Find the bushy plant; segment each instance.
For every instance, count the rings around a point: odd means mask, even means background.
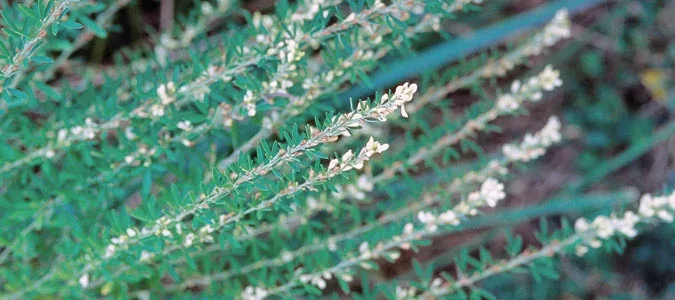
[[[661,221],[672,222],[675,196],[643,196],[637,210],[577,219],[573,227],[563,218],[551,231],[543,220],[538,245],[524,245],[521,237],[507,233],[504,251],[468,250],[458,252],[452,263],[456,271],[438,272],[415,263],[416,279],[403,281],[382,276],[375,271],[384,264],[399,263],[436,238],[467,231],[466,223],[500,207],[511,168],[528,164],[565,139],[561,122],[555,115],[539,128],[487,155],[475,139],[500,131],[493,121],[526,113],[527,106],[542,103],[563,83],[555,66],[535,67],[532,75],[512,80],[510,72],[528,65],[529,60],[571,35],[567,9],[558,11],[546,24],[514,41],[509,47],[444,68],[432,79],[410,80],[387,89],[371,90],[370,98],[355,100],[344,97],[351,86],[373,86],[370,74],[403,57],[413,56],[419,41],[449,34],[444,30],[492,3],[484,0],[320,1],[277,2],[273,14],[249,13],[228,0],[205,1],[173,27],[157,35],[151,45],[120,51],[113,68],[105,69],[79,64],[73,55],[93,37],[106,38],[115,14],[131,1],[119,0],[97,3],[62,0],[10,5],[2,1],[3,33],[0,43],[2,98],[0,162],[0,250],[0,290],[6,298],[43,297],[82,298],[104,296],[150,298],[196,294],[205,297],[257,299],[308,297],[336,294],[374,298],[491,297],[478,283],[491,276],[509,272],[527,272],[538,278],[557,277],[553,254],[575,253],[582,256],[593,248],[619,249],[644,226]],[[468,89],[484,96],[461,113],[452,113],[445,101],[450,94]]]

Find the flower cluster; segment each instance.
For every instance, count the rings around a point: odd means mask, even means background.
[[[575,232],[585,235],[582,242],[575,247],[577,255],[581,256],[588,252],[589,248],[598,248],[602,245],[602,241],[608,239],[617,234],[630,238],[634,237],[639,233],[635,226],[640,223],[646,223],[660,220],[664,222],[671,223],[674,221],[673,212],[675,212],[675,191],[669,195],[655,197],[649,194],[642,195],[639,205],[638,212],[628,211],[621,215],[613,214],[609,216],[600,215],[590,222],[583,218],[578,219],[575,223]]]
[[[479,191],[472,192],[468,197],[467,200],[469,203],[473,203],[473,205],[480,205],[484,203],[491,207],[495,207],[499,201],[505,198],[504,185],[497,180],[493,178],[487,178],[483,183]]]
[[[337,159],[332,159],[329,164],[327,168],[327,173],[330,174],[342,172],[347,171],[353,168],[357,169],[361,169],[363,165],[370,157],[376,153],[381,153],[385,151],[389,148],[389,144],[381,144],[373,139],[371,136],[366,146],[360,150],[359,154],[355,157],[352,150],[348,150],[342,157],[340,161]]]
[[[375,118],[379,120],[386,120],[386,115],[394,111],[405,103],[412,100],[412,96],[416,89],[416,85],[406,83],[397,89],[391,101],[383,95],[379,104],[371,107],[367,105],[360,106],[354,112],[334,117],[334,123],[320,131],[313,129],[309,138],[296,145],[283,149],[265,164],[260,165],[237,178],[234,188],[252,180],[258,176],[266,174],[273,168],[283,162],[292,160],[296,154],[325,142],[335,141],[339,135],[348,133],[347,128],[357,126],[364,118]],[[188,208],[184,208],[182,212],[171,218],[164,216],[156,220],[152,226],[143,228],[141,233],[132,241],[125,240],[125,243],[140,241],[154,234],[166,236],[166,232],[170,233],[167,228],[172,224],[179,222],[188,216],[194,214],[199,210],[207,207],[215,201],[231,194],[232,190],[223,190],[216,188],[211,194],[202,198]],[[321,175],[321,178],[329,178],[341,172],[354,168],[361,168],[364,162],[375,153],[380,153],[388,148],[388,144],[381,144],[371,139],[355,159],[352,152],[348,152],[343,155],[343,163],[338,167],[338,161],[331,161],[326,174]]]
[[[510,93],[503,94],[498,98],[496,106],[501,112],[508,113],[512,112],[518,109],[524,101],[539,101],[542,97],[542,91],[550,91],[562,85],[562,81],[560,78],[560,72],[547,65],[543,71],[536,76],[529,79],[524,84],[517,80],[512,83]]]
[[[365,101],[360,101],[357,105],[356,110],[351,113],[334,116],[332,119],[333,126],[339,127],[337,135],[329,139],[334,142],[339,135],[350,136],[349,128],[356,128],[361,126],[367,119],[374,119],[382,122],[386,121],[388,115],[400,108],[402,115],[407,116],[404,108],[404,104],[411,101],[415,92],[417,91],[417,84],[407,82],[396,88],[395,92],[390,98],[389,94],[383,94],[377,103],[369,103]],[[312,129],[315,135],[319,133],[316,129]]]
[[[520,145],[510,144],[504,145],[503,150],[504,155],[509,159],[515,161],[521,161],[526,162],[537,158],[543,155],[548,147],[554,143],[559,142],[562,138],[560,130],[561,130],[561,124],[556,116],[550,118],[542,130],[534,134],[527,134]]]
[[[161,84],[156,90],[159,102],[153,104],[149,107],[147,111],[141,109],[136,111],[136,116],[143,118],[160,118],[164,116],[166,107],[175,101],[176,88],[174,82],[169,82],[166,84]]]
[[[567,10],[564,9],[557,12],[551,22],[543,29],[542,33],[538,34],[532,42],[528,44],[528,46],[525,51],[529,55],[539,55],[544,47],[550,47],[562,39],[570,37],[571,35],[569,15]]]
[[[100,129],[99,125],[90,118],[86,118],[84,126],[75,126],[69,129],[71,130],[63,129],[59,130],[57,136],[57,140],[59,144],[65,144],[69,143],[73,141],[82,140],[93,140],[96,136]]]
[[[331,197],[334,199],[344,199],[348,197],[358,200],[362,200],[365,199],[367,193],[373,190],[374,185],[369,176],[365,175],[360,175],[355,183],[351,183],[344,186],[340,185],[335,185],[335,191],[331,192]]]
[[[421,239],[430,235],[437,231],[439,225],[450,225],[455,226],[460,223],[459,217],[464,213],[457,213],[455,209],[444,212],[437,216],[429,212],[420,211],[417,215],[418,219],[425,226],[421,229],[416,229],[412,223],[406,223],[403,228],[403,233],[399,236],[392,237],[390,242],[382,242],[378,243],[374,246],[370,246],[369,242],[362,242],[358,248],[358,256],[345,261],[338,265],[332,268],[308,274],[302,274],[298,275],[299,281],[305,283],[309,283],[321,289],[326,287],[325,279],[329,279],[335,274],[347,274],[349,268],[355,264],[366,270],[373,268],[367,261],[382,257],[391,261],[395,261],[400,258],[400,252],[395,249],[399,248],[405,250],[410,248],[412,241]],[[479,193],[494,200],[498,197],[504,198],[503,189],[503,185],[493,179],[489,179],[483,184]],[[487,199],[476,199],[466,205],[472,205],[471,209],[475,209],[488,202]],[[294,283],[290,282],[274,290],[276,293],[292,287]]]
[[[505,75],[517,65],[523,63],[525,57],[539,55],[546,48],[552,46],[562,39],[570,37],[570,22],[567,10],[564,9],[557,12],[553,20],[548,23],[543,30],[527,41],[526,43],[510,53],[499,59],[493,60],[489,60],[487,64],[479,70],[483,78],[490,78],[494,76],[500,77]]]
[[[248,286],[242,293],[241,296],[243,300],[260,300],[264,299],[267,295],[267,291],[261,288],[257,287]]]
[[[79,217],[94,220],[88,230],[73,232],[61,219],[41,228],[41,218],[27,214],[31,224],[0,250],[0,264],[10,272],[31,271],[4,281],[1,291],[13,293],[9,298],[42,297],[63,287],[73,292],[82,287],[82,297],[116,297],[120,291],[144,297],[156,292],[160,298],[187,291],[222,293],[231,298],[262,299],[277,296],[302,298],[300,285],[330,291],[330,281],[349,282],[361,271],[374,269],[378,259],[399,260],[403,252],[437,235],[458,230],[463,222],[506,198],[505,185],[496,179],[506,174],[511,163],[539,158],[550,145],[561,140],[560,123],[554,116],[539,133],[526,135],[523,142],[503,146],[503,154],[479,169],[460,174],[447,183],[444,176],[421,180],[427,171],[450,167],[445,158],[458,159],[477,135],[495,129],[488,123],[519,111],[526,102],[536,102],[561,85],[560,72],[548,66],[532,78],[514,82],[483,112],[481,103],[468,109],[463,124],[444,126],[446,114],[427,119],[416,113],[426,103],[439,102],[457,90],[477,85],[486,77],[500,76],[570,34],[567,11],[558,12],[552,22],[524,44],[483,65],[459,63],[437,79],[454,78],[448,83],[432,80],[428,101],[412,101],[419,86],[408,82],[366,101],[357,101],[350,112],[330,112],[320,100],[336,96],[379,66],[380,59],[398,54],[422,33],[443,30],[442,22],[461,10],[468,14],[484,0],[430,1],[370,1],[346,4],[343,0],[304,0],[279,3],[272,13],[241,16],[231,0],[207,0],[197,4],[197,9],[155,39],[156,45],[121,54],[122,63],[94,81],[77,77],[87,84],[58,87],[59,79],[33,84],[43,70],[26,70],[9,83],[36,88],[36,101],[51,101],[50,88],[61,98],[55,107],[83,110],[72,119],[85,120],[79,127],[57,119],[63,112],[47,115],[45,123],[55,120],[60,125],[15,121],[8,135],[9,155],[18,159],[0,168],[4,181],[0,193],[14,198],[27,197],[26,205],[33,206],[48,188]],[[648,219],[673,221],[674,199],[644,197],[638,212],[578,221],[577,230],[586,237],[580,247],[595,247],[614,234],[635,236],[637,223]],[[84,249],[72,262],[45,267],[50,258],[61,256],[50,246],[28,265],[17,249],[38,238],[66,249]],[[104,218],[76,193],[96,192],[104,207],[123,211],[132,196],[134,213]],[[436,279],[411,287],[396,286],[397,298],[415,298],[426,289],[442,289],[454,283]],[[31,176],[57,174],[75,182],[72,192],[49,180],[32,180]],[[75,103],[80,89],[107,100]],[[40,138],[24,143],[15,136],[39,127]],[[37,166],[20,177],[5,176],[6,170],[32,165]],[[396,120],[396,128],[380,125],[376,135],[372,127],[399,115],[414,121]],[[421,197],[408,197],[406,189],[413,184],[425,185]],[[158,267],[182,278],[178,281],[165,281],[155,272]],[[67,23],[54,19],[52,29],[78,26],[76,17]],[[362,148],[354,148],[353,130],[368,140]],[[22,7],[29,20],[33,11],[41,20],[47,11]],[[377,154],[390,150],[397,161],[377,160]],[[86,15],[97,17],[96,24],[105,23],[95,9],[85,8]],[[327,111],[327,121],[302,122]],[[403,131],[410,134],[389,143],[381,142]],[[223,19],[231,13],[237,19],[235,27]],[[73,233],[72,238],[54,239],[65,231]],[[11,217],[2,224],[22,224]],[[70,1],[54,0],[57,8]],[[411,176],[397,176],[412,168]],[[27,51],[15,46],[8,52]],[[19,65],[9,56],[10,65]]]
[[[453,208],[442,213],[437,216],[429,212],[420,211],[417,216],[418,220],[430,231],[436,231],[439,225],[450,225],[455,226],[459,225],[463,216],[472,216],[477,214],[480,207],[487,205],[490,207],[495,207],[499,201],[505,198],[504,185],[494,178],[487,178],[482,184],[479,190],[470,193],[468,197]],[[403,230],[409,232],[411,227],[408,225],[408,230]]]

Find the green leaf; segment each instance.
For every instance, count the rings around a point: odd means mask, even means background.
[[[38,16],[29,8],[23,4],[19,4],[18,7],[24,14],[26,16],[32,19],[36,22],[40,22],[40,20]]]
[[[42,82],[37,81],[35,83],[40,91],[42,91],[46,96],[55,100],[61,100],[62,98],[55,90],[48,85]]]
[[[337,276],[337,280],[341,289],[345,294],[349,294],[350,292],[349,284],[345,281],[339,276]]]
[[[54,36],[56,36],[58,32],[59,28],[58,24],[52,24],[51,27],[51,34]]]
[[[35,62],[40,64],[51,63],[53,62],[53,59],[49,57],[45,56],[35,56],[30,59]]]
[[[25,101],[28,97],[28,95],[24,92],[20,90],[13,88],[7,88],[7,91],[13,96],[23,101],[24,99]]]
[[[152,184],[152,174],[150,168],[146,168],[146,169],[143,180],[142,185],[141,195],[144,197],[148,196],[150,192]]]
[[[68,20],[69,21],[60,22],[60,25],[65,28],[67,29],[74,30],[78,30],[83,28],[83,25],[80,23],[74,21]]]
[[[0,51],[3,53],[1,53],[7,60],[11,59],[11,56],[9,51],[5,45],[4,43],[0,42]]]
[[[107,37],[107,33],[104,28],[100,27],[97,23],[90,19],[86,17],[82,16],[80,20],[87,29],[92,31],[98,38],[105,38]]]

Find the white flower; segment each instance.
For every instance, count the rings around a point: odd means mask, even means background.
[[[568,11],[566,9],[562,9],[557,12],[550,24],[545,27],[543,35],[544,43],[546,46],[550,46],[556,43],[559,39],[570,37],[571,35],[570,27],[570,23],[568,15]]]
[[[357,182],[357,186],[360,190],[365,191],[372,191],[374,186],[373,182],[370,180],[369,176],[365,175],[361,175],[358,179]]]
[[[66,138],[68,134],[68,130],[66,129],[60,129],[57,134],[57,139],[59,142],[63,142]]]
[[[615,231],[615,227],[612,221],[608,218],[604,216],[599,216],[593,221],[592,225],[595,229],[598,236],[599,237],[603,239],[607,239],[613,235]]]
[[[341,274],[340,276],[344,281],[349,282],[353,281],[353,276],[349,274]]]
[[[438,217],[439,221],[445,224],[449,224],[455,226],[459,225],[460,221],[460,220],[453,210],[449,210],[443,213],[441,213]]]
[[[368,242],[362,242],[359,247],[358,249],[362,256],[366,258],[370,256],[370,251]]]
[[[389,144],[380,144],[379,142],[375,141],[373,137],[371,136],[364,149],[367,151],[365,153],[367,157],[371,156],[375,153],[381,153],[385,151],[389,148]]]
[[[177,123],[177,127],[182,130],[187,131],[191,130],[192,129],[192,125],[190,121],[186,120],[185,120]]]
[[[583,218],[579,218],[575,223],[575,231],[578,232],[584,232],[588,230],[589,228],[589,224],[587,220]]]
[[[668,204],[672,210],[675,210],[675,193],[672,193],[669,197],[668,195],[667,202]]]
[[[535,134],[527,134],[520,145],[508,144],[503,146],[502,150],[505,156],[514,161],[528,161],[539,157],[544,154],[547,147],[551,146],[554,142],[559,142],[562,138],[560,131],[561,125],[557,117],[552,116],[542,130]]]
[[[108,245],[106,248],[105,255],[104,253],[104,258],[109,258],[113,256],[114,256],[116,249],[114,245]]]
[[[330,238],[327,243],[327,247],[329,251],[333,252],[337,251],[337,245],[334,239],[332,238]]]
[[[341,159],[342,163],[341,168],[343,168],[347,167],[347,165],[354,157],[353,151],[350,148],[348,151],[344,153]],[[351,169],[351,168],[352,167],[348,168]],[[346,170],[348,170],[347,168]]]
[[[588,251],[589,250],[588,247],[582,245],[578,245],[575,247],[575,251],[576,255],[581,256],[585,255]]]
[[[561,141],[562,137],[560,132],[561,128],[561,123],[555,115],[549,118],[547,123],[540,133],[542,142],[546,147],[554,143]]]
[[[169,82],[167,85],[163,84],[158,87],[156,93],[157,91],[158,96],[160,99],[162,105],[167,105],[174,101],[175,99],[172,95],[175,91],[175,87],[173,82]]]
[[[430,231],[437,231],[436,216],[429,212],[420,211],[417,216],[419,221],[424,224],[425,224],[425,228]]]
[[[550,91],[562,85],[562,81],[560,78],[560,71],[552,69],[552,65],[547,65],[543,71],[538,75],[539,83],[545,91]]]
[[[82,133],[83,129],[81,126],[76,126],[72,128],[71,127],[71,132],[73,135],[77,135],[78,136]]]
[[[150,109],[151,115],[154,117],[160,117],[164,115],[164,106],[160,104],[155,104],[150,107]]]
[[[257,287],[247,286],[245,290],[242,293],[241,297],[245,300],[261,300],[265,298],[268,294],[269,293],[265,290],[261,288]]]
[[[255,116],[256,112],[256,99],[252,91],[248,90],[247,90],[245,94],[243,100],[243,104],[244,102],[247,111],[247,115],[250,117]]]
[[[435,216],[431,213],[430,212],[420,211],[417,216],[418,220],[422,223],[424,224],[428,224],[432,223],[436,220]]]
[[[655,215],[656,213],[653,202],[652,197],[650,194],[647,194],[643,195],[640,201],[639,208],[638,210],[640,214],[641,215],[645,217],[651,217]]]
[[[331,171],[332,170],[336,167],[338,166],[339,162],[337,159],[332,159],[329,163],[328,168],[327,166],[327,171]]]
[[[209,224],[206,225],[199,229],[199,232],[203,234],[212,233],[215,229]]]
[[[48,158],[52,158],[56,155],[55,154],[54,150],[50,149],[47,149],[45,152],[45,157]]]
[[[634,226],[639,222],[639,218],[636,214],[631,211],[629,211],[624,214],[623,218],[616,221],[616,230],[620,232],[630,238],[634,238],[638,233]]]
[[[91,140],[95,138],[96,134],[96,132],[95,128],[91,127],[86,127],[83,129],[82,136],[86,139]]]
[[[143,262],[150,260],[150,259],[155,255],[150,252],[143,250],[142,250],[140,258],[140,261]]]
[[[202,14],[207,15],[209,15],[213,13],[213,7],[211,4],[211,3],[205,1],[201,3],[201,10]]]
[[[315,276],[311,281],[311,284],[315,285],[317,287],[322,290],[326,288],[326,284],[327,285],[325,280],[319,276]]]
[[[130,237],[132,237],[136,236],[136,231],[131,228],[128,228],[126,231],[127,235]]]
[[[282,255],[281,257],[284,262],[290,262],[293,258],[293,256],[291,252],[287,251],[283,251]]]
[[[89,276],[88,274],[84,274],[84,275],[80,277],[78,281],[81,287],[84,288],[88,287],[89,283]]]
[[[192,233],[188,233],[185,238],[183,245],[186,247],[188,247],[192,245],[194,241],[195,237],[196,236]]]
[[[417,90],[417,85],[414,83],[411,84],[407,82],[402,85],[397,86],[394,94],[395,95],[391,98],[395,105],[400,106],[401,110],[401,115],[406,118],[409,116],[405,110],[404,104],[412,100],[414,94]],[[383,94],[383,98],[382,102],[387,101]]]
[[[674,219],[673,214],[665,210],[659,210],[657,214],[658,217],[660,218],[664,221],[669,223],[673,222]]]
[[[129,140],[134,140],[138,137],[137,136],[133,131],[133,128],[129,126],[130,127],[126,127],[125,132],[125,137]]]
[[[504,185],[497,180],[493,178],[487,178],[481,186],[481,195],[486,202],[490,207],[495,207],[499,201],[505,198]]]
[[[513,95],[509,94],[503,94],[498,98],[497,103],[497,108],[505,112],[511,112],[517,110],[520,105],[520,104]]]
[[[410,235],[414,233],[414,225],[411,223],[406,223],[404,226],[403,234],[406,236]]]

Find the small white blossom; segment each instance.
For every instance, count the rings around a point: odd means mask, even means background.
[[[195,235],[192,233],[188,233],[185,237],[183,244],[186,247],[188,247],[192,245],[195,239]]]
[[[332,252],[338,251],[337,250],[337,245],[335,241],[335,239],[331,238],[328,241],[327,246],[328,250]]]
[[[435,231],[437,229],[436,218],[432,213],[423,211],[419,211],[417,216],[418,220],[425,225],[426,228],[431,231]]]
[[[187,131],[191,130],[192,129],[192,125],[190,121],[185,120],[177,123],[177,127],[182,130]]]
[[[602,244],[602,240],[608,239],[618,233],[629,238],[635,237],[638,233],[636,226],[639,222],[664,221],[670,223],[674,221],[672,210],[669,203],[670,197],[675,196],[675,192],[668,196],[654,197],[648,194],[642,196],[638,210],[638,214],[632,211],[628,211],[621,216],[613,214],[608,217],[602,215],[597,217],[590,223],[584,219],[580,219],[575,222],[575,231],[579,233],[592,234],[585,237],[581,245],[577,246],[576,251],[578,255],[584,255],[588,250],[587,246],[594,248],[599,248]]]
[[[542,156],[545,152],[546,148],[550,146],[554,143],[559,142],[562,138],[560,131],[561,125],[558,119],[554,116],[552,116],[542,130],[535,134],[527,134],[520,145],[510,144],[504,145],[502,149],[505,156],[514,161],[528,161]]]
[[[268,294],[269,293],[265,290],[261,288],[257,287],[247,286],[241,295],[242,299],[247,300],[261,300],[265,298]]]
[[[519,108],[520,104],[513,95],[509,94],[504,94],[499,97],[497,101],[497,108],[505,112],[512,112]]]
[[[150,107],[150,112],[153,117],[162,117],[164,114],[164,106],[160,104],[155,104]]]
[[[362,257],[367,259],[367,258],[371,257],[371,254],[368,242],[362,242],[360,245],[358,250]]]
[[[141,255],[139,260],[142,262],[148,261],[155,255],[145,250],[142,250]]]
[[[538,75],[539,83],[545,91],[550,91],[562,85],[562,81],[560,78],[560,71],[553,69],[551,65],[547,65],[543,71]]]
[[[451,210],[445,211],[447,212],[442,213],[438,216],[438,220],[442,223],[445,224],[449,224],[455,226],[456,226],[460,224],[460,220],[455,212]]]
[[[546,46],[550,46],[554,44],[559,40],[563,38],[567,38],[571,36],[569,16],[568,17],[568,12],[565,8],[557,12],[550,24],[545,27],[544,32],[544,43]]]
[[[129,126],[125,128],[125,137],[129,140],[134,140],[138,137],[137,136],[133,131],[133,128]]]
[[[84,275],[80,277],[78,281],[81,287],[84,288],[88,287],[89,283],[89,276],[88,274],[84,274]]]
[[[577,256],[582,256],[586,254],[589,250],[588,247],[581,245],[577,245],[575,248],[575,252]]]
[[[175,91],[175,86],[173,82],[168,82],[170,83],[160,85],[157,89],[157,94],[160,99],[160,101],[163,106],[167,105],[171,103],[176,99],[172,96]]]
[[[493,178],[487,178],[481,187],[481,194],[483,198],[490,207],[495,207],[499,201],[505,198],[504,185],[495,179]]]
[[[116,249],[114,245],[108,245],[106,248],[105,255],[104,253],[104,258],[109,258],[113,256],[114,256]]]

